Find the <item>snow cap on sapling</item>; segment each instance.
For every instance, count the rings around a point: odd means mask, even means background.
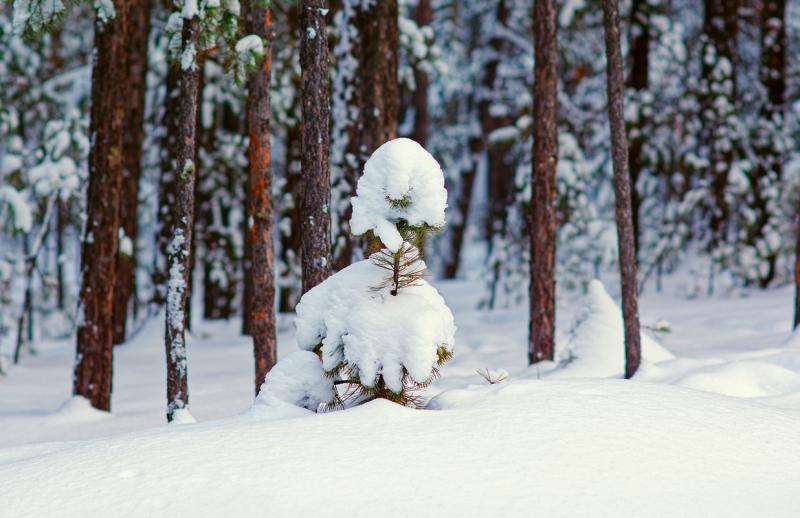
[[[385,143],[374,152],[365,165],[363,174],[358,182],[356,196],[351,199],[353,209],[350,224],[353,234],[360,235],[372,231],[390,252],[395,253],[401,249],[404,241],[416,242],[420,232],[438,229],[444,225],[447,194],[444,185],[444,177],[441,167],[431,154],[415,141],[405,138],[398,138]]]

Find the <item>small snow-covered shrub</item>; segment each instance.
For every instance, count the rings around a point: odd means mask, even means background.
[[[297,344],[306,352],[302,364],[296,367],[284,365],[290,356],[280,362],[266,379],[264,393],[311,408],[302,403],[299,393],[281,397],[291,380],[277,384],[269,380],[278,376],[302,379],[309,377],[318,380],[321,391],[313,402],[327,403],[322,396],[322,378],[328,379],[332,396],[338,405],[354,405],[380,397],[411,407],[420,403],[419,390],[427,386],[438,375],[438,370],[453,354],[455,327],[452,314],[437,290],[422,278],[426,267],[418,248],[427,232],[443,227],[447,195],[442,170],[434,158],[417,143],[408,139],[396,139],[383,144],[367,162],[353,199],[351,227],[356,234],[372,233],[381,243],[382,249],[365,260],[350,265],[307,292],[297,306]]]

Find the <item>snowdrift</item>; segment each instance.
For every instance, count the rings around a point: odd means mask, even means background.
[[[115,516],[188,517],[298,517],[451,516],[455,517],[606,516],[691,517],[796,516],[800,501],[796,485],[800,477],[800,413],[676,387],[621,380],[525,380],[444,392],[431,401],[432,410],[413,410],[380,400],[350,410],[316,415],[303,411],[270,413],[262,407],[238,417],[198,424],[176,425],[111,438],[39,446],[31,450],[0,450],[0,516],[27,517]]]

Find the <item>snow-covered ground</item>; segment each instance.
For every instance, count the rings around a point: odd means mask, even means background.
[[[642,299],[641,320],[647,326],[672,329],[652,334],[658,341],[645,346],[645,363],[634,381],[613,379],[622,368],[621,330],[614,324],[614,308],[596,285],[587,296],[563,295],[558,307],[559,345],[572,349],[571,363],[527,368],[527,308],[476,310],[484,286],[474,281],[434,282],[452,308],[457,326],[455,355],[427,395],[441,393],[424,412],[379,401],[345,411],[317,415],[266,407],[253,409],[252,354],[249,340],[238,335],[239,322],[198,323],[189,342],[190,409],[198,423],[164,426],[163,320],[151,320],[129,343],[115,350],[115,382],[111,416],[91,410],[81,400],[69,400],[73,344],[69,341],[43,343],[0,383],[0,517],[46,516],[349,516],[796,516],[800,505],[800,441],[800,344],[789,340],[793,293],[789,288],[691,299],[648,291]],[[278,356],[295,350],[292,317],[281,317]],[[511,379],[489,386],[475,369],[506,369]]]

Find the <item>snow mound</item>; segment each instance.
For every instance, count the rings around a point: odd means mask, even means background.
[[[426,225],[437,228],[444,225],[447,197],[442,169],[437,161],[418,142],[405,138],[398,138],[385,143],[376,150],[365,164],[364,173],[358,181],[356,196],[351,199],[353,211],[350,223],[352,232],[358,236],[372,230],[391,252],[398,252],[404,240],[397,228],[397,223],[404,222],[411,226]]]
[[[564,354],[564,360],[568,362],[566,368],[553,371],[552,375],[556,377],[615,377],[623,375],[625,359],[624,348],[624,325],[621,311],[599,280],[592,280],[589,285],[583,310],[577,319],[577,324]],[[642,356],[643,362],[656,363],[676,358],[671,353],[643,332],[641,338]]]
[[[772,518],[795,517],[800,506],[799,414],[713,394],[628,380],[517,381],[446,393],[436,398],[443,411],[417,411],[379,400],[346,411],[264,421],[250,415],[177,427],[168,426],[109,438],[49,445],[43,451],[0,455],[0,515],[12,517],[108,516],[174,517],[178,516],[239,518],[261,515],[273,518],[315,516],[356,518],[380,516],[505,517],[727,517],[768,516]]]
[[[737,397],[751,398],[773,396],[800,391],[800,373],[782,366],[766,361],[743,361],[704,367],[691,372],[673,381],[674,384],[694,389]]]
[[[321,344],[322,364],[326,371],[334,371],[345,361],[364,386],[373,387],[381,375],[390,390],[400,393],[405,370],[416,383],[424,383],[430,378],[437,361],[437,351],[440,346],[452,352],[455,330],[453,315],[436,289],[422,279],[416,285],[403,288],[394,297],[385,283],[387,272],[368,259],[350,265],[303,295],[296,309],[297,344],[302,349],[311,351]]]
[[[272,405],[276,401],[284,402],[311,410],[316,411],[321,404],[331,403],[334,398],[334,392],[333,379],[326,376],[319,359],[314,353],[305,350],[293,352],[279,361],[267,374],[256,401],[256,405]]]
[[[97,409],[92,406],[89,400],[81,396],[75,396],[65,401],[61,407],[53,414],[49,418],[54,421],[72,422],[91,421],[107,419],[111,417],[111,414]]]
[[[181,408],[173,410],[171,425],[178,425],[191,424],[196,423],[196,419],[194,417],[187,408]]]

